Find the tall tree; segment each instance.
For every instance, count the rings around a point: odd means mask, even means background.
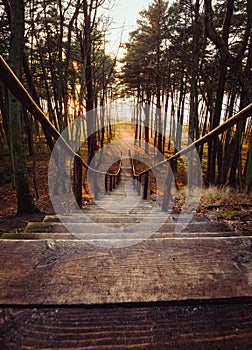
[[[138,28],[130,34],[130,42],[126,44],[127,51],[123,60],[125,63],[123,73],[124,80],[130,88],[134,89],[137,96],[138,101],[144,104],[145,118],[145,140],[148,144],[150,127],[149,125],[150,105],[152,98],[156,104],[155,135],[155,144],[160,152],[163,152],[163,130],[161,118],[161,104],[162,90],[164,83],[164,69],[162,60],[164,49],[164,36],[165,22],[167,18],[167,14],[168,2],[163,0],[154,0],[147,9],[140,12],[141,17],[138,21]]]
[[[199,91],[198,84],[198,79],[200,56],[200,35],[201,31],[200,10],[200,4],[199,0],[196,0],[194,6],[192,6],[193,13],[192,24],[192,50],[191,69],[190,104],[189,128],[189,138],[193,141],[199,137],[198,128],[198,104],[199,106],[198,95]]]
[[[88,159],[90,163],[95,154],[97,146],[96,133],[96,114],[94,110],[94,89],[93,82],[92,59],[92,32],[94,28],[95,17],[92,23],[93,1],[83,0],[84,26],[84,50],[83,54],[85,62],[84,65],[84,70],[86,90],[86,101],[87,121],[88,145]]]
[[[227,71],[227,59],[226,55],[221,54],[218,82],[216,94],[216,99],[213,117],[211,121],[211,129],[215,128],[219,125],[221,116],[222,106],[225,91],[225,87]],[[214,183],[215,179],[216,169],[216,162],[217,150],[220,146],[218,136],[214,140],[209,142],[208,147],[208,183]],[[228,49],[228,42],[230,33],[231,21],[233,13],[234,7],[234,0],[228,0],[226,3],[226,13],[223,25],[221,37],[224,45]],[[206,2],[206,6],[208,5]]]
[[[212,121],[211,128],[215,127],[220,123],[223,104],[227,86],[227,80],[228,76],[231,81],[230,87],[232,86],[236,95],[240,101],[240,108],[243,108],[252,98],[251,85],[248,79],[248,75],[243,67],[244,65],[244,59],[248,51],[248,45],[252,27],[252,4],[249,0],[238,2],[231,0],[225,2],[224,20],[222,26],[221,35],[214,24],[214,13],[211,0],[204,0],[205,12],[205,19],[206,31],[209,38],[216,46],[219,52],[220,56],[219,75],[216,93],[215,107]],[[230,138],[231,134],[228,131],[224,150],[224,154],[222,154],[219,140],[217,138],[209,144],[208,178],[211,183],[215,182],[216,164],[216,157],[218,154],[218,165],[219,171],[218,182],[224,182],[229,168],[230,170],[230,183],[235,186],[237,181],[236,174],[239,169],[239,165],[241,158],[241,151],[242,135],[245,129],[246,122],[243,122],[236,127],[232,137]],[[231,116],[233,107],[231,107],[229,116]],[[234,101],[234,94],[231,101]],[[236,30],[232,27],[236,25]],[[229,67],[229,75],[227,74]]]
[[[11,151],[11,155],[13,170],[13,175],[17,198],[18,214],[31,213],[37,210],[36,205],[35,207],[29,187],[26,163],[23,130],[23,120],[22,116],[23,108],[20,102],[9,92],[9,136]],[[11,8],[11,36],[9,58],[9,63],[19,79],[22,79],[23,56],[24,42],[24,0],[10,0]]]

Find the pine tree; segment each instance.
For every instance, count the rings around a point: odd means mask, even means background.
[[[28,180],[24,142],[23,127],[23,118],[22,114],[23,110],[21,103],[9,92],[9,129],[10,139],[11,155],[13,170],[13,176],[17,199],[18,214],[32,213],[38,210],[35,206],[30,192]],[[22,76],[23,59],[24,37],[24,0],[11,0],[11,37],[9,57],[9,63],[20,80]]]

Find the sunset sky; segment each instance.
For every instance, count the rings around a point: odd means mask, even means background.
[[[116,51],[119,44],[122,31],[123,30],[122,38],[122,42],[126,42],[128,38],[128,33],[136,28],[136,21],[139,17],[139,11],[143,10],[148,8],[148,5],[153,1],[149,0],[117,0],[116,3],[110,12],[110,16],[113,18],[113,22],[111,26],[111,33],[107,38],[110,42],[108,46],[108,50],[114,52]],[[120,56],[121,56],[123,51],[121,49]]]

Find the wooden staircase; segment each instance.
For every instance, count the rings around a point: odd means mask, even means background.
[[[22,234],[12,233],[4,234],[0,242],[0,330],[0,349],[7,349],[176,349],[252,349],[252,306],[251,302],[252,288],[252,243],[251,232],[244,232],[243,236],[234,232],[226,224],[213,224],[205,217],[192,217],[188,214],[161,213],[155,202],[139,200],[130,177],[130,165],[126,160],[123,164],[121,184],[116,190],[83,209],[83,214],[75,213],[59,216],[46,216],[43,223],[29,223]],[[162,224],[155,232],[151,231],[161,220]],[[132,200],[139,201],[133,209]]]

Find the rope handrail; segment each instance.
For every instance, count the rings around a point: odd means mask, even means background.
[[[198,139],[189,145],[185,148],[177,152],[173,155],[167,159],[164,160],[150,167],[145,170],[138,173],[135,172],[135,167],[133,166],[132,168],[133,172],[133,176],[138,177],[139,177],[164,164],[167,164],[167,162],[170,162],[187,153],[194,148],[203,144],[207,142],[212,138],[215,136],[217,136],[233,126],[238,123],[245,120],[246,119],[251,116],[252,107],[252,103],[251,103],[226,121],[202,137]]]
[[[115,175],[95,169],[89,166],[72,148],[53,125],[46,117],[41,109],[33,99],[25,88],[0,54],[0,79],[7,87],[11,92],[30,112],[46,129],[54,138],[59,140],[60,144],[64,147],[69,154],[77,159],[83,167],[97,174],[104,175]],[[219,126],[217,127],[201,138],[196,140],[184,149],[179,151],[168,159],[162,161],[137,174],[132,174],[137,177],[140,176],[166,163],[176,159],[176,158],[189,152],[192,148],[207,142],[211,138],[218,135],[239,122],[244,120],[249,117],[248,112],[252,111],[252,103],[251,103],[239,112]]]
[[[84,168],[93,172],[94,173],[102,175],[118,175],[119,169],[117,174],[110,173],[98,170],[93,168],[89,165],[82,159],[78,153],[76,153],[54,126],[46,117],[44,113],[28,92],[24,86],[0,54],[0,79],[6,86],[11,92],[21,103],[45,128],[48,132],[54,139],[59,141],[60,145],[68,152],[70,156],[77,159]]]
[[[44,113],[25,88],[0,54],[0,79],[11,92],[21,103],[34,117],[38,121],[39,121],[45,130],[47,132],[56,140],[58,140],[60,144],[76,161],[82,167],[89,170],[95,174],[98,174],[108,176],[118,176],[120,173],[122,161],[120,161],[117,173],[104,172],[93,168],[84,161],[72,148],[53,125],[46,117]],[[132,169],[133,177],[138,178],[163,164],[166,164],[189,152],[191,149],[207,142],[212,138],[220,134],[236,124],[246,119],[251,116],[252,104],[251,103],[232,117],[199,139],[198,139],[183,149],[177,152],[168,159],[162,161],[137,174],[133,165]]]

